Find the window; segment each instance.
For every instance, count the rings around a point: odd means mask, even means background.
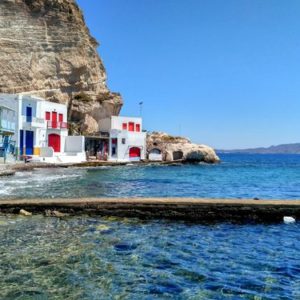
[[[124,138],[122,138],[122,144],[126,144],[126,139]]]
[[[123,123],[122,125],[122,129],[125,130],[127,130],[127,123]]]
[[[136,131],[139,132],[140,132],[140,124],[136,124]]]
[[[136,125],[132,122],[129,122],[129,131],[134,131],[134,125]]]
[[[46,112],[45,114],[45,118],[48,122],[49,121],[51,117],[50,112]]]
[[[26,122],[30,122],[31,124],[32,120],[32,107],[28,107],[30,106],[26,107]]]
[[[59,114],[59,122],[63,122],[63,114]]]

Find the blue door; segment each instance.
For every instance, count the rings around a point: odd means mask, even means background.
[[[24,131],[22,130],[20,130],[20,155],[23,155],[24,141]]]
[[[26,107],[26,122],[32,122],[32,107]]]
[[[26,155],[33,155],[33,146],[34,136],[34,132],[32,131],[26,131],[25,144],[26,142],[25,148],[26,146]]]

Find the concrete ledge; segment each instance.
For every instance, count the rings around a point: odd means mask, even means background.
[[[284,216],[291,216],[300,219],[300,200],[247,200],[211,199],[181,198],[95,198],[65,199],[42,199],[4,200],[0,200],[0,213],[19,213],[20,209],[24,209],[33,213],[45,213],[46,210],[55,210],[73,215],[85,213],[90,214],[105,215],[127,217],[136,217],[146,219],[152,218],[153,219],[162,218],[178,220],[186,220],[196,222],[238,221],[239,222],[281,222]]]

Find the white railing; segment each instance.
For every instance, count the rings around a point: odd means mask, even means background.
[[[68,129],[68,123],[66,122],[49,121],[48,121],[47,122],[47,127],[53,129]]]
[[[0,123],[1,126],[0,127],[2,130],[15,131],[15,122],[7,121],[9,120],[2,119]]]
[[[46,123],[45,119],[41,118],[33,117],[22,116],[24,117],[22,117],[23,123],[28,124],[29,124],[34,127],[44,127]]]

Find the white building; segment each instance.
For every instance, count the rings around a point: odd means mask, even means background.
[[[110,161],[126,162],[127,161],[137,161],[145,159],[146,151],[146,133],[142,131],[142,118],[126,117],[116,116],[112,116],[112,117],[100,120],[101,138],[99,144],[99,151],[103,157],[101,158],[106,158]]]
[[[16,112],[16,128],[14,137],[16,148],[16,155],[21,158],[25,156],[30,156],[32,160],[52,163],[71,162],[80,162],[86,160],[84,149],[84,137],[79,136],[73,137],[68,136],[67,109],[66,105],[46,101],[41,98],[25,95],[12,95],[0,94],[0,101],[6,104]]]

